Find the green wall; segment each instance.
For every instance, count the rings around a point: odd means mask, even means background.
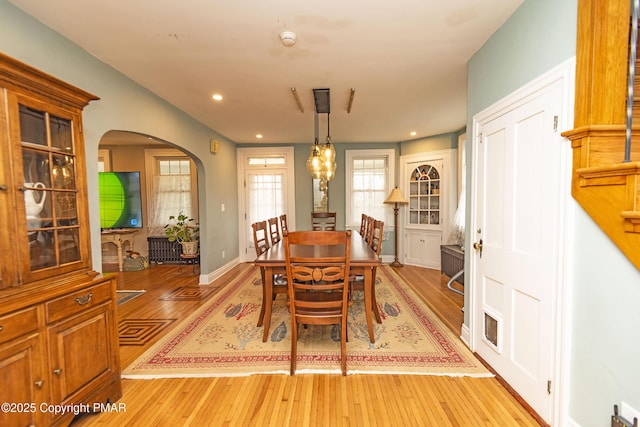
[[[640,410],[640,365],[638,357],[640,353],[640,274],[573,200],[568,222],[569,247],[566,256],[567,268],[570,276],[566,294],[570,320],[565,340],[570,354],[566,354],[568,372],[563,373],[568,379],[564,418],[560,423],[585,427],[609,425],[614,404],[625,402]],[[577,0],[527,0],[516,12],[487,42],[468,63],[468,129],[474,115],[548,70],[576,55],[575,40],[577,16]],[[467,164],[471,165],[471,150],[468,150]]]
[[[105,133],[111,130],[124,130],[148,135],[180,147],[192,156],[198,166],[198,180],[201,185],[199,195],[200,207],[203,273],[212,272],[226,264],[229,260],[238,256],[238,216],[235,145],[116,71],[77,46],[4,0],[0,0],[0,51],[8,55],[100,97],[86,108],[83,117],[92,241],[92,257],[94,269],[101,269],[101,245],[100,240],[97,159],[97,151],[100,140]],[[219,153],[213,156],[209,151],[209,141],[213,137],[220,141]],[[227,252],[227,259],[221,259],[222,248]],[[224,213],[220,211],[220,203],[227,205]]]

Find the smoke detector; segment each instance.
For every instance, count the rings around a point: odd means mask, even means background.
[[[283,45],[288,47],[294,45],[296,41],[296,35],[294,32],[288,31],[284,31],[280,33],[280,38]]]

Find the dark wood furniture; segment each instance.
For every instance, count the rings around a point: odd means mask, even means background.
[[[284,244],[288,284],[289,306],[291,314],[291,353],[290,374],[294,375],[296,370],[298,330],[300,324],[309,325],[340,325],[341,370],[342,375],[346,375],[347,318],[349,302],[349,271],[351,236],[351,231],[314,232],[310,231],[284,233]]]
[[[382,243],[384,223],[371,217],[367,217],[367,226],[368,230],[367,235],[369,239],[365,238],[365,241],[370,248],[375,252],[376,256],[380,257]],[[350,281],[351,291],[356,290],[365,290],[364,273],[364,268],[369,268],[371,267],[353,266],[351,268],[351,276]],[[372,301],[371,306],[374,314],[378,323],[381,323],[381,317],[378,308],[375,296],[375,292],[371,292],[371,297]],[[375,288],[375,282],[377,270],[377,267],[372,267],[371,282]]]
[[[279,216],[280,222],[280,226],[282,234],[283,233],[288,230],[287,214],[283,214]]]
[[[373,328],[373,321],[372,312],[374,311],[373,302],[374,301],[373,294],[375,290],[373,280],[373,269],[381,265],[381,261],[377,254],[373,251],[359,233],[352,231],[351,238],[351,248],[350,267],[362,267],[364,282],[364,290],[366,310],[365,310],[370,340],[373,344],[375,340]],[[254,262],[257,267],[264,268],[264,278],[263,282],[265,295],[271,295],[273,291],[273,276],[275,272],[282,271],[286,266],[285,250],[282,241],[258,256]],[[264,325],[263,342],[267,341],[269,331],[271,314],[271,300],[267,300],[264,315]]]
[[[363,213],[361,216],[360,232],[359,230],[360,235],[364,237],[366,241],[367,234],[369,227],[369,223],[370,217],[367,215]]]
[[[287,293],[287,288],[286,283],[282,283],[282,281],[277,279],[285,275],[285,268],[284,265],[276,268],[273,268],[268,271],[264,267],[260,267],[263,290],[263,294],[261,310],[259,314],[257,325],[259,327],[264,324],[265,329],[263,341],[265,341],[268,334],[271,316],[271,312],[272,302],[278,293]],[[254,244],[257,258],[267,252],[270,248],[268,237],[268,226],[267,221],[260,221],[252,224]],[[267,317],[266,324],[264,323],[266,314]],[[269,282],[269,287],[265,284]]]
[[[275,217],[268,219],[267,224],[268,222],[268,228],[271,244],[272,245],[276,244],[277,243],[281,240],[281,236],[278,223],[279,221],[278,217]]]
[[[312,230],[317,231],[336,231],[336,212],[311,212],[311,220]]]
[[[116,283],[113,277],[102,277],[92,270],[84,148],[81,120],[82,109],[96,97],[0,53],[0,213],[0,362],[0,401],[32,406],[16,412],[0,411],[0,425],[68,425],[74,416],[73,412],[55,414],[42,410],[42,403],[48,407],[84,404],[91,408],[94,403],[116,402],[121,396],[120,363],[116,318]]]

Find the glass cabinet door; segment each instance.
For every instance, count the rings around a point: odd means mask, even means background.
[[[20,104],[19,108],[20,136],[24,185],[18,189],[24,193],[24,199],[27,229],[29,266],[32,271],[68,264],[81,259],[80,246],[80,228],[77,205],[76,166],[72,120]]]
[[[440,225],[440,193],[441,173],[433,164],[423,164],[413,169],[409,178],[409,223],[416,225]]]

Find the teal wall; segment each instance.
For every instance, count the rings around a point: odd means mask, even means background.
[[[213,271],[238,255],[238,214],[235,145],[101,62],[4,0],[0,0],[0,51],[99,96],[102,100],[91,103],[85,111],[84,121],[92,234],[93,265],[100,268],[100,254],[97,185],[97,150],[100,139],[109,129],[125,130],[150,135],[179,146],[190,153],[198,164],[200,191],[204,273]],[[581,210],[577,207],[570,221],[573,250],[569,258],[573,279],[569,286],[569,308],[571,312],[570,349],[569,417],[576,425],[587,426],[608,425],[613,404],[625,401],[640,410],[640,371],[637,356],[640,352],[640,311],[637,306],[640,296],[640,273],[629,263]],[[474,115],[541,74],[575,55],[576,9],[578,0],[527,0],[468,62],[468,129]],[[311,205],[310,179],[303,166],[309,153],[308,144],[298,144],[295,151],[296,171],[296,214],[300,227],[305,226]],[[351,148],[396,148],[399,154],[411,154],[453,147],[457,140],[457,132],[396,144],[357,145]],[[330,188],[331,210],[344,211],[344,182],[344,147],[337,141],[339,170]],[[215,137],[221,142],[218,154],[210,155],[208,141]],[[227,252],[227,259],[220,258],[222,248]],[[471,151],[468,150],[467,164],[471,165]],[[225,212],[219,212],[222,202],[227,206]]]
[[[108,130],[124,130],[152,136],[178,146],[191,154],[198,165],[198,173],[201,228],[203,273],[211,272],[238,256],[238,215],[235,146],[223,137],[185,114],[108,66],[4,0],[0,0],[0,48],[1,52],[98,96],[101,100],[92,102],[85,110],[83,117],[92,241],[92,256],[94,268],[99,270],[101,266],[97,161],[97,150],[101,138]],[[209,151],[209,141],[213,137],[220,141],[219,153],[213,156]],[[228,256],[225,260],[220,257],[223,248]],[[220,209],[220,203],[227,205],[224,213]]]
[[[567,284],[567,296],[570,322],[567,339],[570,350],[567,376],[569,380],[565,405],[568,425],[595,426],[609,425],[614,404],[625,402],[640,410],[640,364],[638,357],[640,353],[640,273],[619,251],[577,204],[571,202],[573,208],[568,222],[573,228],[567,231],[570,249],[567,259],[570,278]],[[574,56],[577,15],[577,0],[527,0],[468,62],[468,107],[467,123],[470,130],[473,116],[538,76]],[[467,164],[471,165],[471,150],[467,150]],[[468,183],[472,179],[467,172]]]

